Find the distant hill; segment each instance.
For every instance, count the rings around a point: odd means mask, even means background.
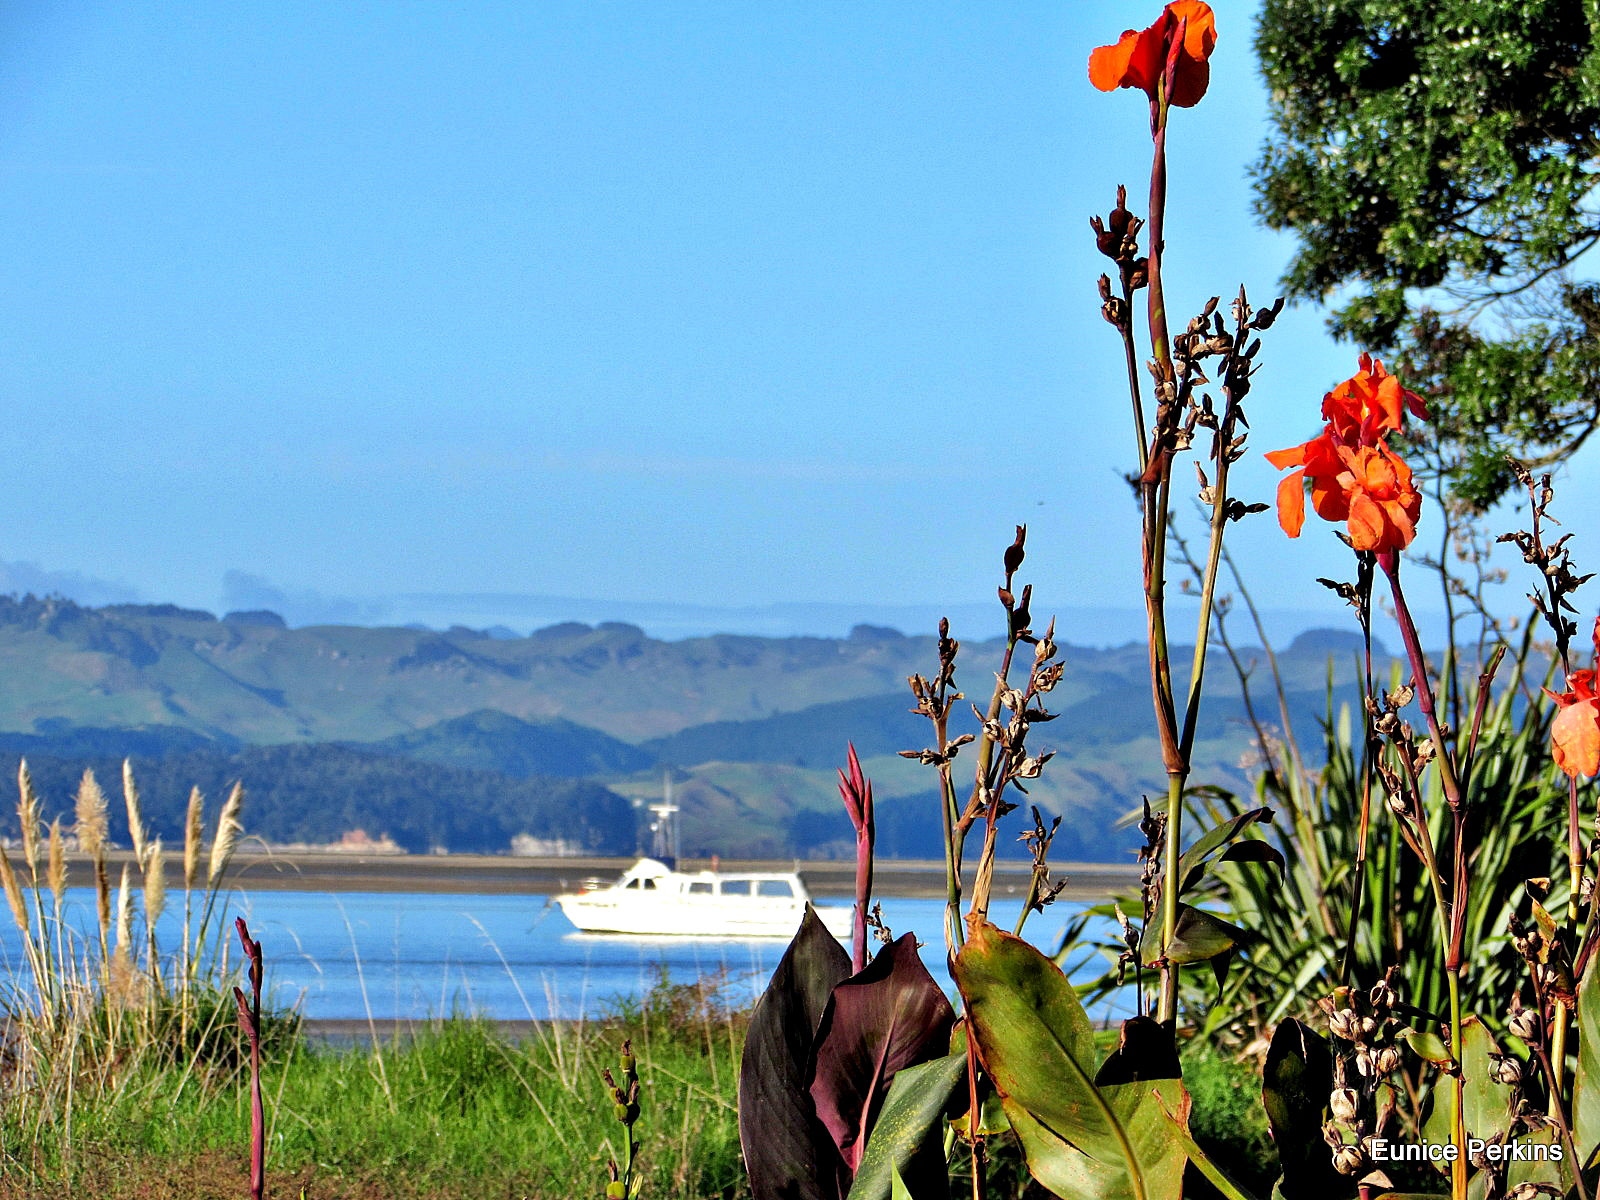
[[[640,748],[664,763],[690,765],[716,760],[734,762],[766,762],[830,769],[839,765],[846,744],[853,741],[860,755],[891,753],[919,747],[927,740],[928,721],[910,711],[911,695],[905,688],[892,693],[826,703],[755,720],[714,722],[692,726],[675,734],[641,743]]]
[[[262,610],[215,615],[168,605],[88,608],[57,598],[0,598],[0,754],[28,757],[57,806],[64,803],[85,763],[114,774],[121,757],[133,757],[165,821],[175,821],[192,782],[216,794],[237,777],[251,790],[250,831],[274,841],[328,841],[355,827],[413,848],[502,849],[517,832],[625,853],[635,848],[637,807],[661,795],[663,769],[673,768],[686,852],[796,856],[849,854],[833,777],[853,741],[878,786],[883,852],[916,855],[938,848],[932,774],[898,754],[930,744],[929,723],[911,713],[906,677],[936,669],[936,640],[863,626],[843,639],[719,636],[662,642],[631,625],[564,623],[520,637],[507,630],[323,627],[293,629]],[[1145,648],[1085,649],[1062,643],[1064,676],[1047,701],[1059,719],[1037,727],[1032,745],[1057,752],[1026,800],[1064,819],[1057,850],[1069,857],[1123,859],[1134,839],[1120,818],[1165,789],[1151,713]],[[1236,671],[1213,649],[1193,780],[1246,791],[1254,784],[1252,716]],[[1359,641],[1350,631],[1312,631],[1279,652],[1279,668],[1291,719],[1303,742],[1313,743],[1330,694],[1349,698]],[[986,706],[1004,645],[961,629],[955,733],[974,727],[971,705]],[[1254,720],[1274,732],[1282,719],[1263,653],[1244,649]],[[962,758],[956,775],[971,787],[970,760]],[[1174,645],[1174,661],[1187,666],[1190,649]]]
[[[355,747],[373,753],[403,757],[450,767],[494,771],[516,778],[544,776],[570,778],[632,773],[654,765],[658,757],[647,747],[638,747],[562,718],[529,722],[502,712],[485,709],[435,723],[423,729]]]

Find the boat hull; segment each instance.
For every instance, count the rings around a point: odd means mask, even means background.
[[[632,935],[731,938],[792,938],[799,929],[805,904],[788,901],[765,902],[758,900],[724,901],[716,897],[683,897],[664,903],[650,896],[620,897],[599,892],[556,897],[556,902],[569,921],[582,932]],[[815,910],[832,934],[842,939],[851,936],[852,909],[828,905]]]

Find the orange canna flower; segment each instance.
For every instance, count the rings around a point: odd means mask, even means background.
[[[1094,49],[1089,58],[1089,77],[1094,86],[1105,92],[1126,87],[1140,88],[1154,101],[1170,56],[1176,51],[1175,69],[1167,101],[1175,107],[1193,107],[1205,95],[1209,81],[1209,58],[1216,40],[1214,13],[1203,0],[1172,0],[1153,25],[1142,31],[1126,30],[1116,44]]]
[[[1323,418],[1335,426],[1342,441],[1349,443],[1374,444],[1384,433],[1400,431],[1405,411],[1420,419],[1427,420],[1427,412],[1421,397],[1402,386],[1397,378],[1386,371],[1382,363],[1364,352],[1360,357],[1358,374],[1338,385],[1324,397]]]
[[[1305,443],[1265,455],[1276,468],[1301,467],[1281,481],[1276,496],[1280,525],[1290,537],[1298,537],[1304,522],[1304,482],[1311,482],[1312,507],[1322,519],[1346,523],[1351,544],[1357,551],[1394,552],[1404,549],[1414,537],[1422,503],[1409,466],[1387,446],[1382,435],[1401,429],[1406,411],[1425,419],[1424,403],[1367,354],[1361,355],[1359,372],[1324,396],[1323,413],[1326,422],[1323,433]]]
[[[1596,692],[1597,670],[1581,669],[1567,674],[1568,691],[1563,693],[1545,692],[1561,708],[1551,726],[1551,752],[1555,764],[1570,777],[1594,777],[1600,770],[1600,693]],[[1597,662],[1600,662],[1600,619],[1596,620],[1594,635]]]

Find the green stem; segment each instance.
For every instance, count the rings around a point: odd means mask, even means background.
[[[1178,915],[1179,868],[1181,844],[1179,833],[1179,816],[1182,806],[1183,776],[1171,773],[1168,782],[1166,841],[1163,860],[1164,878],[1162,889],[1162,933],[1160,965],[1160,989],[1157,1018],[1161,1023],[1176,1027],[1179,968],[1168,960],[1167,951],[1174,939]]]
[[[1460,990],[1460,967],[1446,965],[1451,1019],[1451,1049],[1459,1067],[1453,1075],[1452,1101],[1452,1140],[1458,1151],[1451,1165],[1451,1200],[1468,1200],[1468,1171],[1469,1161],[1465,1123],[1465,1081],[1460,1067],[1463,1023]]]

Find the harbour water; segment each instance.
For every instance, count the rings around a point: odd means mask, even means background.
[[[593,1018],[634,1005],[661,980],[680,984],[716,976],[729,1003],[746,1003],[758,996],[786,947],[779,939],[647,938],[577,933],[546,897],[525,894],[339,893],[272,891],[231,895],[225,917],[212,926],[227,935],[225,953],[236,963],[233,916],[244,916],[264,951],[269,999],[313,1019],[419,1020],[461,1013],[501,1020]],[[936,980],[949,987],[941,929],[942,901],[891,897],[881,900],[885,922],[896,935],[913,932],[923,944],[922,957]],[[1061,903],[1030,917],[1026,933],[1035,944],[1052,954],[1077,907]],[[27,978],[18,931],[7,920],[0,941],[3,967],[12,981]],[[68,894],[68,922],[85,933],[94,927],[93,890],[74,887]],[[1104,970],[1105,959],[1083,947],[1067,955],[1069,973],[1076,979],[1090,979]],[[170,908],[157,924],[158,945],[169,951],[181,940],[182,914]],[[1006,929],[1014,923],[1020,906],[1014,901],[996,904],[991,916]]]

